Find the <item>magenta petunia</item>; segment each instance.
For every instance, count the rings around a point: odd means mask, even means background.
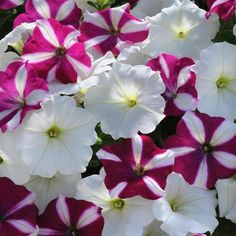
[[[215,13],[219,16],[219,18],[225,21],[229,21],[230,20],[234,17],[236,9],[236,0],[207,0],[207,4],[209,8],[209,10],[206,14],[206,16],[207,18],[211,16],[214,12]]]
[[[0,126],[3,131],[8,130],[12,130],[17,127],[21,123],[25,116],[29,111],[39,109],[40,107],[40,102],[44,100],[48,92],[48,88],[46,83],[44,79],[39,78],[34,68],[27,63],[23,64],[20,62],[12,62],[7,68],[4,72],[0,72]]]
[[[176,134],[168,138],[165,142],[165,148],[169,148],[174,151],[176,157],[174,167],[174,171],[182,174],[186,181],[197,186],[210,189],[214,187],[215,183],[218,179],[226,178],[230,177],[236,173],[236,149],[235,145],[236,141],[236,124],[228,121],[220,117],[211,117],[205,114],[197,112],[187,112],[180,121],[177,126]]]
[[[77,200],[72,198],[68,198],[62,195],[61,194],[58,198],[50,202],[45,210],[43,214],[38,217],[39,236],[60,236],[58,235],[65,236],[69,235],[72,236],[101,236],[104,223],[104,219],[101,215],[101,209],[95,205],[89,202],[82,200]]]
[[[36,219],[38,212],[38,210],[34,203],[35,198],[35,194],[29,191],[24,187],[19,185],[15,185],[10,179],[4,177],[0,179],[0,236],[23,236],[36,235],[37,228],[36,223]]]
[[[157,147],[152,140],[152,139],[144,135],[136,135],[134,138],[125,140],[120,143],[113,144],[105,146],[97,152],[97,155],[102,162],[106,173],[105,179],[105,183],[109,191],[118,187],[120,192],[118,197],[127,198],[139,195],[148,199],[156,199],[163,195],[167,176],[171,173],[174,162],[174,153],[169,150],[163,150]]]
[[[0,9],[6,10],[17,7],[18,6],[23,4],[24,2],[24,0],[1,0],[0,3]]]
[[[38,26],[34,29],[33,34],[25,44],[23,49],[23,53],[22,58],[34,67],[38,73],[40,77],[46,79],[49,83],[56,79],[63,83],[77,83],[77,77],[84,76],[88,75],[91,70],[91,61],[88,55],[85,50],[84,44],[77,41],[77,37],[80,33],[72,27],[66,26],[61,24],[54,19],[50,18],[50,19],[38,22]]]
[[[178,58],[173,55],[167,54],[161,54],[156,58],[149,60],[147,64],[149,66],[155,71],[159,71],[162,79],[166,87],[165,91],[162,95],[166,101],[166,106],[164,111],[165,115],[170,116],[179,116],[183,115],[187,111],[195,111],[197,104],[197,92],[195,88],[195,82],[196,76],[194,72],[190,71],[190,66],[194,64],[194,61],[190,58],[185,57],[183,58]]]
[[[79,38],[80,40],[85,41],[86,45],[95,47],[100,53],[104,54],[108,51],[112,51],[116,56],[124,44],[129,45],[139,42],[144,41],[147,37],[149,32],[147,23],[135,17],[130,14],[130,7],[128,3],[124,5],[119,7],[102,10],[95,13],[89,13],[88,11],[84,14],[84,18],[81,24],[80,29],[82,35]]]
[[[53,18],[66,25],[73,25],[74,27],[78,27],[82,12],[81,11],[76,5],[75,0],[27,0],[25,6],[25,13],[23,13],[16,17],[16,18],[14,22],[14,28],[22,23],[26,22],[28,23],[33,22],[39,19],[46,19]]]

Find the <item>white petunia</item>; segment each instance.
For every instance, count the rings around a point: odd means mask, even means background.
[[[152,211],[153,201],[145,199],[141,197],[135,197],[124,199],[118,198],[119,191],[119,187],[109,192],[106,187],[102,179],[99,175],[94,175],[83,179],[78,183],[76,198],[85,200],[89,201],[102,208],[102,216],[104,217],[104,221],[103,236],[129,236],[133,235],[137,236],[141,236],[143,231],[143,227],[144,227],[152,222],[154,218]]]
[[[196,81],[196,87],[198,94],[199,99],[198,103],[197,108],[200,112],[206,113],[211,116],[219,116],[223,117],[232,121],[236,118],[236,72],[235,68],[236,54],[236,46],[226,42],[216,43],[202,51],[200,55],[200,59],[193,68],[197,76]]]
[[[113,67],[109,74],[109,78],[106,83],[102,82],[95,87],[90,88],[88,92],[85,94],[84,105],[101,123],[101,129],[106,133],[110,134],[115,138],[123,137],[126,138],[134,136],[139,131],[143,133],[149,133],[153,131],[157,124],[164,118],[163,110],[165,103],[160,94],[164,92],[165,87],[158,73],[156,73],[146,66],[141,65],[133,66],[124,64],[116,63]]]
[[[19,154],[19,150],[16,148],[15,144],[17,141],[15,137],[15,132],[6,132],[3,134],[0,130],[0,177],[7,177],[17,184],[23,184],[27,182],[30,178],[30,174],[28,169],[27,167],[22,161]]]
[[[77,108],[74,99],[69,97],[56,95],[51,97],[48,101],[41,103],[42,108],[28,116],[23,125],[19,135],[19,144],[21,148],[22,159],[29,167],[32,175],[38,175],[43,177],[52,178],[58,171],[62,174],[67,175],[79,172],[84,172],[92,156],[92,150],[90,146],[95,143],[97,138],[96,133],[94,130],[96,123],[93,116],[89,112],[82,108]]]
[[[170,6],[173,4],[174,0],[139,0],[135,6],[131,11],[131,13],[135,16],[140,18],[144,18],[147,16],[153,16],[160,12],[161,12],[162,9]]]
[[[212,233],[219,223],[216,219],[216,214],[215,209],[217,202],[215,195],[216,191],[210,191],[206,190],[190,185],[185,181],[181,175],[176,173],[173,173],[168,176],[167,181],[166,190],[166,196],[159,199],[155,201],[154,206],[154,214],[157,220],[162,221],[161,229],[171,236],[185,236],[189,233],[204,233],[208,231]]]
[[[37,205],[40,214],[44,211],[49,202],[56,198],[61,194],[68,197],[74,197],[74,196],[76,192],[76,187],[78,182],[81,178],[81,174],[77,173],[70,175],[63,175],[59,173],[56,174],[56,175],[50,178],[46,178],[38,176],[32,176],[31,178],[24,186],[28,189],[36,194],[35,204]]]
[[[230,220],[235,223],[236,223],[236,182],[235,175],[234,177],[227,179],[218,180],[216,183],[216,188],[218,196],[219,206],[219,213],[220,217],[224,217]]]
[[[202,9],[201,9],[190,0],[185,0],[181,2],[179,0],[175,0],[174,4],[167,8],[162,9],[161,13],[158,14],[152,17],[148,17],[147,20],[151,23],[150,28],[150,33],[149,37],[150,41],[147,45],[145,49],[146,53],[151,56],[154,57],[162,53],[167,53],[172,54],[179,57],[183,57],[185,56],[193,58],[198,58],[201,50],[212,44],[211,40],[215,37],[217,33],[219,28],[219,24],[218,20],[211,18],[207,20],[205,16],[206,12]]]
[[[144,228],[144,231],[142,236],[168,236],[168,234],[167,234],[163,231],[162,231],[160,227],[161,223],[162,222],[158,221],[155,219],[153,222]]]

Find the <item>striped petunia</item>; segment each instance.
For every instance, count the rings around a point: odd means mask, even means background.
[[[38,77],[36,71],[28,64],[23,64],[20,62],[12,62],[7,68],[4,72],[0,72],[0,126],[3,131],[8,130],[12,130],[18,126],[22,121],[27,113],[31,110],[35,110],[40,108],[40,102],[47,96],[48,90],[46,82],[42,79]]]
[[[27,23],[33,22],[39,19],[46,19],[53,18],[66,25],[72,25],[76,27],[78,27],[81,16],[81,10],[76,6],[75,1],[76,0],[52,0],[54,1],[48,0],[27,0],[25,6],[25,13],[21,14],[17,16],[14,22],[14,27],[24,22],[29,22]]]
[[[166,106],[164,111],[165,115],[170,116],[170,115],[177,116],[182,115],[186,111],[195,111],[197,104],[197,92],[195,88],[195,79],[196,77],[194,72],[190,71],[190,66],[194,64],[194,61],[190,58],[185,57],[181,58],[178,58],[173,55],[167,54],[161,54],[156,58],[149,60],[147,64],[149,66],[155,71],[159,71],[162,79],[166,87],[165,91],[162,95],[166,101]]]
[[[91,68],[91,61],[84,48],[84,44],[77,41],[77,37],[80,33],[74,29],[74,28],[60,24],[59,22],[54,19],[50,18],[50,19],[38,22],[38,26],[34,29],[33,34],[26,43],[23,50],[23,54],[22,58],[30,64],[34,66],[38,73],[41,78],[47,79],[48,82],[52,82],[55,78],[56,79],[63,83],[73,83],[77,82],[77,77],[89,75]]]
[[[236,168],[236,150],[235,146],[236,140],[236,124],[235,124],[220,117],[211,117],[205,114],[196,112],[187,112],[177,126],[176,134],[168,138],[165,143],[165,148],[169,148],[175,152],[176,157],[174,166],[174,170],[179,173],[182,174],[186,181],[197,186],[210,189],[214,187],[215,183],[218,179],[227,178],[235,174]]]
[[[38,220],[38,224],[40,228],[38,236],[54,236],[63,235],[78,236],[76,235],[85,236],[101,236],[104,222],[103,218],[101,215],[101,209],[95,205],[89,202],[82,200],[77,200],[72,198],[68,198],[62,195],[61,194],[58,198],[50,202],[43,214],[39,216]]]
[[[116,55],[119,53],[120,49],[126,45],[130,45],[135,43],[144,41],[147,37],[149,32],[147,23],[135,17],[130,14],[130,7],[128,3],[124,5],[119,7],[102,10],[95,13],[85,12],[83,20],[80,27],[81,34],[80,40],[85,41],[88,47],[92,46],[96,48],[100,53],[104,54],[110,50]]]
[[[211,16],[214,12],[215,13],[219,16],[219,18],[225,21],[228,21],[234,17],[236,9],[236,0],[207,0],[207,4],[209,8],[209,10],[206,14],[206,16],[207,18]]]
[[[8,10],[9,9],[14,8],[24,3],[24,0],[4,0],[0,1],[0,9]]]
[[[105,179],[105,183],[108,189],[111,190],[119,186],[120,192],[118,197],[125,198],[132,197],[138,195],[148,199],[156,199],[163,195],[167,176],[171,173],[174,162],[174,153],[169,150],[162,150],[156,146],[152,140],[147,136],[142,135],[142,136],[137,135],[131,139],[127,139],[122,142],[105,146],[97,152],[97,156],[101,159],[103,165],[106,173]]]
[[[38,209],[34,204],[35,194],[30,192],[24,187],[19,185],[15,185],[10,179],[3,177],[5,178],[0,178],[0,235],[3,236],[31,236],[36,235],[37,228],[36,223],[36,217],[38,213]]]

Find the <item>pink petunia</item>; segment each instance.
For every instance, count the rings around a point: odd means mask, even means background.
[[[209,10],[206,14],[207,19],[211,15],[213,14],[211,13],[216,13],[219,17],[221,19],[225,21],[228,21],[234,17],[236,9],[236,0],[208,0],[207,3]]]
[[[0,3],[0,9],[6,10],[17,7],[18,6],[24,3],[24,0],[1,0]]]
[[[101,209],[95,205],[89,202],[82,200],[77,200],[72,198],[68,198],[62,195],[61,194],[58,198],[50,202],[47,207],[43,214],[38,217],[38,225],[40,228],[39,232],[39,236],[51,236],[65,235],[95,236],[101,236],[104,223],[103,217],[101,215]]]
[[[160,150],[148,136],[143,135],[141,136],[137,135],[132,139],[127,139],[120,143],[105,146],[97,152],[97,156],[101,159],[103,165],[106,173],[105,180],[105,184],[110,191],[118,186],[120,190],[119,197],[123,198],[127,198],[139,195],[148,199],[156,199],[163,195],[167,177],[172,171],[174,160],[173,152],[166,150]]]
[[[55,79],[59,80],[62,83],[76,83],[79,76],[84,76],[89,74],[91,69],[91,61],[84,48],[84,44],[77,41],[77,37],[79,33],[74,28],[63,25],[54,19],[50,18],[50,19],[38,22],[38,26],[34,29],[33,34],[25,44],[22,58],[34,67],[39,75],[41,77],[47,80],[49,83]]]
[[[135,43],[144,41],[147,37],[149,32],[147,23],[137,18],[130,14],[130,7],[128,3],[120,7],[111,8],[99,11],[95,13],[89,13],[88,11],[84,14],[84,18],[81,24],[80,29],[82,35],[79,38],[80,40],[85,41],[86,45],[95,47],[96,50],[102,54],[104,54],[108,51],[112,51],[115,55],[119,54],[120,49],[125,45],[130,45]]]
[[[46,97],[48,92],[48,88],[46,83],[43,79],[39,78],[36,72],[33,67],[28,64],[23,64],[20,62],[12,62],[7,68],[5,72],[0,72],[0,126],[3,131],[8,130],[12,130],[18,126],[22,121],[28,112],[32,110],[36,110],[40,108],[40,103]]]
[[[196,77],[194,72],[190,71],[190,66],[194,64],[194,61],[190,58],[185,57],[183,58],[178,58],[173,55],[167,54],[161,54],[156,58],[149,60],[147,64],[149,66],[155,71],[159,71],[162,79],[166,87],[165,91],[162,95],[166,101],[166,106],[164,111],[165,115],[170,116],[179,116],[183,115],[187,111],[195,111],[197,104],[197,92],[195,88],[195,81]]]
[[[29,236],[34,234],[37,229],[36,223],[36,219],[38,212],[38,210],[34,203],[35,198],[35,194],[30,192],[24,187],[19,185],[15,185],[10,179],[3,177],[5,178],[0,178],[0,236]]]
[[[165,148],[169,148],[175,153],[176,157],[174,167],[174,171],[182,174],[186,181],[197,186],[210,189],[214,187],[215,183],[218,179],[227,178],[235,174],[236,170],[236,150],[235,146],[236,140],[236,124],[228,121],[220,117],[211,117],[205,114],[197,112],[187,112],[177,126],[176,134],[168,138],[165,142]]]
[[[25,13],[19,14],[21,15],[17,16],[14,22],[14,28],[22,23],[26,22],[28,23],[33,22],[39,19],[46,19],[53,18],[57,20],[61,23],[67,25],[73,25],[74,27],[78,27],[82,12],[81,11],[76,5],[74,0],[27,0],[25,6]]]

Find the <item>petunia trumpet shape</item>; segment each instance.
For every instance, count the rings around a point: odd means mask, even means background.
[[[38,213],[38,208],[34,205],[35,195],[27,190],[25,187],[19,185],[15,185],[12,181],[7,178],[0,178],[0,235],[7,236],[34,236],[38,235],[37,234],[36,218]]]
[[[43,79],[39,78],[34,68],[27,63],[23,64],[20,62],[14,62],[8,66],[5,72],[0,72],[0,126],[3,131],[8,130],[12,130],[19,126],[22,122],[27,113],[32,110],[36,110],[40,108],[40,102],[44,100],[47,95],[48,91],[47,84]]]
[[[207,18],[211,16],[214,12],[215,13],[219,16],[219,18],[225,21],[229,21],[230,20],[235,16],[236,6],[236,1],[234,0],[207,0],[207,4],[209,8],[209,10],[206,14],[206,16]]]
[[[116,55],[118,54],[122,47],[136,43],[144,41],[147,37],[149,32],[147,23],[135,17],[130,14],[130,7],[128,3],[124,5],[119,7],[106,9],[95,13],[85,12],[83,20],[80,27],[81,34],[80,40],[84,41],[88,47],[95,47],[101,54],[105,54],[106,52],[110,50]]]
[[[216,213],[215,208],[217,204],[216,193],[213,189],[212,191],[202,189],[191,185],[186,182],[181,175],[176,173],[173,173],[168,176],[167,180],[167,184],[165,190],[165,196],[156,200],[153,207],[155,217],[159,221],[163,222],[161,225],[161,229],[166,232],[170,236],[185,236],[189,235],[188,233],[199,235],[198,233],[204,233],[208,231],[213,232],[217,226],[218,222],[216,218]]]
[[[183,58],[178,58],[173,55],[167,54],[162,54],[156,58],[149,60],[147,64],[149,66],[155,71],[159,71],[162,79],[166,87],[165,91],[162,95],[166,101],[166,106],[164,111],[165,115],[170,116],[178,116],[183,115],[187,111],[195,111],[197,104],[197,92],[195,88],[195,81],[196,77],[194,72],[190,71],[190,66],[194,64],[194,61],[190,58],[185,57]]]
[[[43,214],[38,217],[39,232],[38,236],[54,236],[63,235],[78,236],[76,235],[85,236],[101,236],[104,222],[103,218],[101,215],[101,208],[100,208],[89,202],[66,197],[60,194],[59,197],[49,203],[46,209]]]
[[[75,0],[27,0],[25,6],[25,13],[21,14],[17,16],[14,22],[14,27],[24,22],[29,22],[27,23],[33,22],[39,19],[46,19],[53,18],[66,25],[73,25],[74,27],[78,27],[81,16],[81,11],[76,5]]]
[[[220,117],[211,117],[205,114],[196,112],[187,112],[177,126],[176,134],[166,139],[164,147],[173,150],[176,156],[174,168],[175,171],[182,174],[186,181],[197,186],[210,189],[214,187],[216,181],[219,179],[231,177],[236,172],[236,150],[235,146],[236,138],[236,124],[228,121]]]
[[[174,163],[174,152],[167,150],[162,150],[156,146],[152,140],[147,136],[142,135],[142,136],[137,135],[131,139],[127,139],[120,143],[108,145],[103,147],[97,153],[98,158],[101,159],[106,175],[104,180],[107,187],[110,191],[120,185],[120,189],[119,197],[124,198],[132,197],[138,195],[148,199],[156,199],[164,195],[164,190],[166,182],[166,178],[172,171],[172,167]]]
[[[34,66],[40,77],[45,79],[50,82],[56,79],[63,83],[74,83],[77,81],[77,77],[88,75],[90,73],[91,65],[91,61],[89,57],[85,51],[84,44],[77,41],[77,37],[80,33],[73,28],[68,26],[62,25],[57,21],[51,18],[47,20],[43,20],[39,21],[37,27],[34,29],[33,34],[25,44],[24,46],[22,58],[30,64]]]

